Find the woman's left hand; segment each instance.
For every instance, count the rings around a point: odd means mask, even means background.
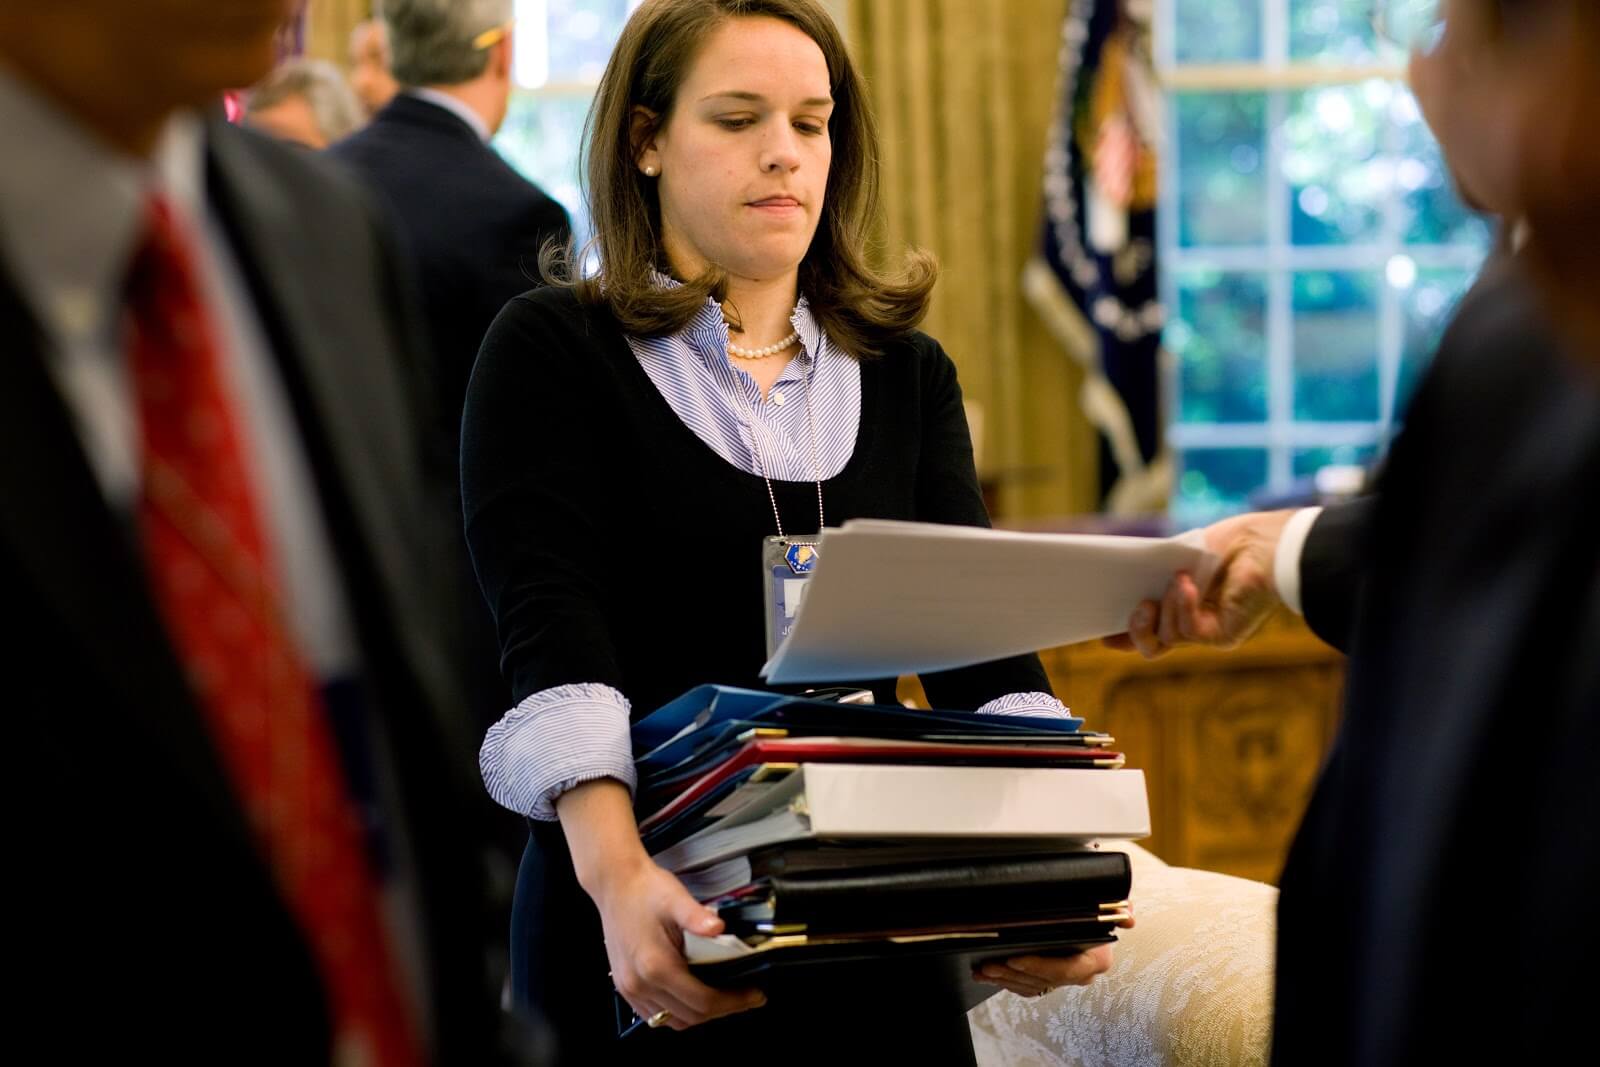
[[[1064,985],[1087,986],[1099,975],[1109,970],[1113,962],[1113,944],[1092,946],[1080,952],[1064,956],[1022,956],[984,965],[974,975],[975,980],[998,986],[1023,997],[1040,997]],[[1118,924],[1127,929],[1134,925],[1132,917]]]

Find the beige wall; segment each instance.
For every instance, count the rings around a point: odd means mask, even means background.
[[[1015,475],[1002,481],[998,511],[1007,519],[1085,511],[1094,506],[1097,455],[1094,435],[1075,403],[1081,374],[1022,299],[1019,276],[1036,242],[1043,147],[1053,105],[1056,64],[1065,0],[849,0],[847,33],[865,75],[882,128],[888,248],[918,245],[938,254],[944,270],[927,328],[956,359],[968,398],[983,405],[983,465],[994,473]]]

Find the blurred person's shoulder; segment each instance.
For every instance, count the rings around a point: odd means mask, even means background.
[[[1443,335],[1425,388],[1443,398],[1459,413],[1482,409],[1482,415],[1514,416],[1522,405],[1535,404],[1552,392],[1593,389],[1595,378],[1574,359],[1525,267],[1515,255],[1501,255],[1488,262],[1478,280],[1464,296]]]
[[[1516,259],[1495,259],[1462,300],[1405,416],[1406,428],[1394,447],[1395,467],[1401,466],[1401,453],[1411,454],[1430,497],[1452,511],[1469,499],[1484,522],[1499,522],[1497,529],[1514,530],[1532,514],[1543,514],[1573,467],[1575,457],[1594,441],[1600,424],[1600,374],[1569,350],[1536,286]]]
[[[341,139],[329,145],[324,154],[347,166],[352,166],[379,174],[414,163],[419,172],[427,173],[439,171],[432,157],[437,155],[441,141],[436,136],[429,138],[433,131],[410,120],[410,110],[418,103],[402,92],[364,124]],[[446,147],[456,141],[446,137],[442,142]]]
[[[570,219],[565,207],[538,184],[519,170],[497,151],[485,146],[483,173],[485,180],[491,183],[496,195],[504,201],[506,211],[519,222],[513,224],[529,226],[540,232],[570,229]]]
[[[309,238],[323,248],[338,246],[349,252],[348,241],[359,232],[375,238],[381,230],[380,216],[366,188],[339,163],[320,152],[276,140],[259,132],[214,119],[206,125],[207,149],[215,190],[227,200],[229,206],[258,217],[254,220],[270,226],[280,239]]]

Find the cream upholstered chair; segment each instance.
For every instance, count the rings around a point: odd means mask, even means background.
[[[1132,860],[1135,929],[1120,931],[1114,968],[1087,987],[1064,987],[1036,1000],[1001,992],[968,1013],[981,1067],[1189,1067],[1224,1065],[1263,1067],[1268,1061],[1277,890],[1270,885],[1201,870],[1173,867],[1136,845],[1123,845]]]

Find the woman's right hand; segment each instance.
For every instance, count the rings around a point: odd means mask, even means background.
[[[600,912],[613,985],[644,1020],[669,1012],[660,1024],[680,1030],[719,1017],[762,1006],[766,998],[757,990],[717,990],[692,977],[683,954],[683,931],[709,937],[723,933],[724,924],[713,911],[698,903],[674,876],[651,860],[640,842],[627,786],[609,778],[579,784],[558,797],[556,807],[572,853],[577,878]]]
[[[671,1013],[663,1024],[680,1030],[715,1018],[763,1006],[766,997],[757,990],[717,990],[693,978],[684,959],[682,932],[686,930],[709,938],[723,932],[723,923],[714,912],[698,903],[672,874],[646,858],[601,883],[593,898],[600,911],[613,984],[641,1018],[649,1019],[661,1010]]]

